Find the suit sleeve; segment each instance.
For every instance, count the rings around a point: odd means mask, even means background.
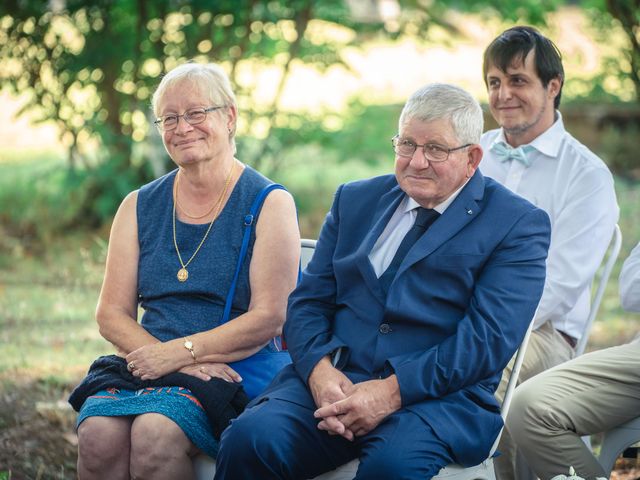
[[[322,227],[313,257],[302,275],[301,281],[289,298],[284,333],[288,348],[296,370],[302,379],[307,382],[312,370],[321,358],[346,345],[332,334],[333,321],[336,310],[336,282],[333,264],[333,258],[339,231],[339,206],[340,196],[343,186],[340,186],[336,192],[333,204]]]
[[[477,383],[502,371],[519,346],[534,314],[543,290],[545,275],[545,264],[549,243],[550,231],[549,218],[541,209],[530,210],[517,221],[499,245],[488,258],[475,284],[469,305],[454,334],[428,350],[408,353],[393,357],[388,360],[398,378],[403,405],[409,405],[430,398],[438,398]]]

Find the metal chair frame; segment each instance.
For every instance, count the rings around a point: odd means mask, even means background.
[[[593,285],[596,286],[595,293],[592,300],[589,315],[583,333],[576,346],[575,352],[576,356],[583,354],[587,344],[590,332],[596,317],[602,300],[604,295],[609,278],[620,252],[622,243],[622,236],[620,228],[616,223],[608,249],[608,253],[603,260],[603,266],[600,275],[593,281]]]

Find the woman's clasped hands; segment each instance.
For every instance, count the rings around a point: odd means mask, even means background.
[[[234,382],[238,383],[242,381],[242,377],[227,364],[215,362],[200,362],[184,365],[178,360],[183,347],[175,342],[160,342],[152,344],[145,345],[126,355],[127,367],[132,374],[142,380],[153,380],[173,372],[179,372],[191,375],[202,380],[207,381],[214,377],[223,379],[228,382]]]

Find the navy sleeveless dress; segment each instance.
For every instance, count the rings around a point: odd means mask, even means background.
[[[259,191],[272,182],[247,165],[199,252],[188,266],[189,278],[184,282],[177,281],[177,273],[181,266],[174,247],[172,222],[173,208],[172,190],[177,169],[144,186],[139,190],[137,202],[137,216],[139,245],[138,288],[139,303],[143,310],[141,325],[159,340],[166,341],[191,335],[218,326],[223,313],[226,296],[231,283],[242,242],[243,220]],[[212,457],[216,456],[218,446],[201,405],[188,389],[169,386],[132,391],[109,389],[97,393],[86,400],[78,415],[77,425],[90,416],[132,416],[153,412],[162,414],[173,420],[196,446]],[[245,261],[239,276],[230,317],[234,318],[248,311],[251,294],[249,282],[249,266],[252,256],[255,234],[253,230]],[[208,224],[188,224],[176,219],[176,238],[184,263],[190,258],[205,234]],[[262,350],[272,350],[275,346],[269,345]]]

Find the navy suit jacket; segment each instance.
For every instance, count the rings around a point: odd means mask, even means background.
[[[307,386],[308,377],[319,360],[340,347],[343,351],[338,366],[354,383],[397,374],[403,407],[413,411],[433,428],[437,436],[451,447],[456,462],[465,465],[477,464],[485,459],[502,425],[499,408],[494,396],[503,369],[520,345],[543,290],[550,226],[547,214],[477,171],[459,195],[407,254],[385,298],[368,256],[374,244],[405,195],[392,174],[339,186],[319,237],[314,255],[303,274],[301,281],[290,297],[284,332],[293,363],[282,371],[255,403],[266,397],[276,397],[316,409]]]

